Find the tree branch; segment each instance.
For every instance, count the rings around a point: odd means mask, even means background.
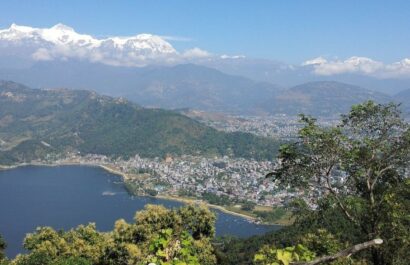
[[[332,194],[337,201],[338,204],[340,209],[341,209],[347,218],[352,222],[360,227],[360,225],[357,221],[349,212],[340,199],[336,191],[334,190],[332,185],[331,184],[329,176],[326,177],[327,188]]]
[[[374,187],[378,180],[382,175],[382,174],[388,170],[392,169],[394,166],[395,165],[391,164],[386,167],[378,171],[376,178],[374,179],[372,183],[371,188],[374,189]]]
[[[373,240],[359,244],[358,244],[346,249],[339,252],[334,255],[324,256],[309,262],[292,262],[289,264],[294,265],[316,265],[318,264],[330,262],[338,259],[342,257],[349,257],[357,252],[383,243],[383,239],[373,239]]]

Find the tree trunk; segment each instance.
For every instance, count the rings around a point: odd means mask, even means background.
[[[337,253],[335,255],[325,256],[318,258],[312,261],[306,262],[291,262],[291,265],[314,265],[328,263],[343,257],[349,257],[357,252],[383,243],[383,239],[373,239],[373,240],[352,246],[352,247],[348,248]],[[384,265],[386,264],[380,263],[382,260],[378,258],[380,257],[378,255],[375,261],[379,263],[374,263],[374,265]],[[377,249],[373,249],[372,254],[374,259],[374,253],[379,253],[373,251]]]

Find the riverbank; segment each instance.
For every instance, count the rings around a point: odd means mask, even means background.
[[[202,203],[211,208],[219,210],[225,213],[241,217],[248,220],[253,222],[257,222],[258,221],[255,217],[241,213],[231,211],[222,206],[218,205],[211,204],[199,199],[183,197],[179,197],[167,195],[157,195],[156,198],[171,200],[177,201],[185,203]]]
[[[252,222],[269,225],[289,225],[290,221],[288,220],[278,220],[278,222],[272,223],[268,223],[262,222],[251,212],[246,211],[239,209],[236,211],[231,206],[229,210],[227,207],[213,204],[211,204],[201,199],[184,197],[168,195],[156,195],[155,198],[170,200],[185,203],[202,203],[211,208],[216,209],[224,213],[240,217]],[[123,183],[133,178],[128,174],[123,172],[119,169],[114,166],[105,164],[86,163],[77,161],[65,161],[67,162],[51,163],[23,163],[15,165],[8,166],[4,165],[0,165],[0,170],[7,170],[27,166],[46,166],[50,167],[67,166],[87,166],[98,167],[110,173],[121,176]]]

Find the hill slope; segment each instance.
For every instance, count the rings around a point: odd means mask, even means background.
[[[356,86],[338,82],[328,81],[321,81],[319,82],[312,82],[299,85],[282,91],[269,100],[264,103],[261,107],[265,110],[271,113],[276,113],[297,114],[301,113],[319,116],[330,116],[342,113],[347,113],[353,104],[357,104],[367,100],[372,100],[381,103],[392,101],[393,99],[384,94]]]
[[[0,79],[13,80],[27,84],[33,87],[68,87],[78,89],[91,89],[104,94],[116,97],[124,97],[143,106],[166,108],[170,109],[179,108],[190,108],[208,111],[217,111],[239,113],[251,112],[254,107],[273,95],[278,90],[277,86],[268,83],[258,82],[238,76],[225,74],[212,68],[191,64],[178,65],[169,67],[163,66],[157,66],[137,68],[117,67],[74,61],[62,62],[56,61],[35,63],[32,67],[23,69],[10,69],[0,68]]]
[[[252,81],[252,80],[238,76],[224,74],[214,69],[192,64],[185,64],[171,67],[148,68],[139,73],[137,89],[123,91],[122,95],[141,104],[151,106],[158,106],[168,108],[192,108],[210,111],[220,111],[240,113],[252,110],[254,106],[273,94],[277,91],[277,87],[271,84]]]
[[[277,147],[275,141],[243,133],[224,133],[208,127],[185,116],[166,110],[142,108],[125,100],[102,96],[90,91],[61,89],[57,90],[47,90],[31,89],[13,82],[0,82],[0,161],[10,163],[17,161],[30,160],[51,153],[58,153],[70,151],[128,157],[137,154],[151,157],[164,155],[168,153],[175,154],[231,155],[252,158],[272,158]]]
[[[399,93],[394,97],[396,101],[402,104],[403,111],[405,114],[406,115],[410,116],[410,88]]]

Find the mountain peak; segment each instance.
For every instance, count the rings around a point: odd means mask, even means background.
[[[26,32],[30,32],[34,30],[34,28],[27,26],[23,26],[15,24],[17,23],[12,23],[9,29],[5,29],[4,32],[5,30],[12,31],[17,31]]]
[[[150,39],[154,37],[154,35],[146,33],[142,33],[135,36],[135,37],[139,39]]]
[[[8,50],[3,53],[13,53],[13,48],[24,49],[24,55],[32,59],[37,60],[73,59],[88,60],[92,62],[100,62],[106,64],[118,66],[143,66],[151,62],[156,62],[161,59],[168,59],[172,62],[178,55],[178,53],[171,44],[159,36],[145,33],[128,37],[120,37],[98,38],[89,35],[76,32],[72,27],[59,23],[49,28],[36,28],[18,25],[14,23],[7,29],[0,30],[0,47]],[[6,44],[2,46],[2,41]]]
[[[73,28],[61,23],[59,23],[55,25],[50,29],[52,29],[66,31],[70,31],[74,32],[74,29]]]

